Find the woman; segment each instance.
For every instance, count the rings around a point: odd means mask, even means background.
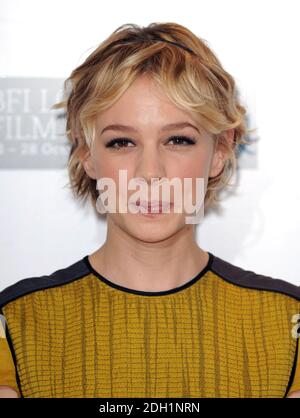
[[[200,248],[195,239],[195,223],[186,221],[187,210],[175,211],[175,201],[181,193],[172,188],[169,199],[170,211],[163,212],[161,197],[149,207],[153,199],[148,193],[163,181],[178,178],[183,185],[185,179],[203,179],[204,209],[217,206],[219,192],[227,186],[236,166],[237,146],[246,142],[245,108],[239,102],[234,81],[205,43],[186,28],[174,23],[154,23],[142,28],[132,24],[121,26],[92,53],[83,64],[74,70],[65,84],[66,100],[54,106],[66,108],[68,137],[72,146],[69,161],[70,184],[76,196],[84,198],[90,197],[97,210],[105,214],[107,221],[107,240],[98,250],[67,267],[42,277],[25,279],[5,289],[0,296],[0,306],[7,323],[5,343],[2,349],[16,368],[15,373],[10,366],[0,377],[0,384],[12,387],[20,396],[29,397],[271,397],[300,396],[300,354],[297,363],[300,304],[299,287],[285,281],[260,275],[233,265]],[[125,191],[119,180],[121,170],[127,175],[125,186],[133,179],[142,180],[150,189],[128,204],[126,212],[119,209],[127,197],[135,196],[129,187]],[[107,198],[117,197],[116,211],[106,204],[98,184],[102,178],[110,179],[117,188],[109,191]],[[197,187],[193,184],[188,196],[197,201]]]

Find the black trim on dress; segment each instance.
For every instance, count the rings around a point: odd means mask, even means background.
[[[9,303],[19,298],[37,291],[56,287],[68,284],[90,274],[90,273],[86,265],[82,260],[82,259],[65,268],[57,270],[49,275],[47,275],[23,279],[10,286],[9,286],[0,292],[0,309]]]
[[[178,287],[162,291],[145,291],[134,289],[128,288],[121,285],[115,283],[111,281],[94,269],[89,260],[88,255],[86,255],[83,259],[87,267],[92,274],[99,279],[104,283],[109,286],[116,289],[129,293],[140,295],[149,296],[160,296],[172,294],[176,293],[185,289],[191,286],[203,277],[211,268],[213,261],[214,256],[211,252],[207,252],[209,256],[208,262],[205,267],[192,278],[182,285]]]
[[[216,256],[214,256],[211,267],[211,271],[229,283],[234,284],[240,287],[258,290],[263,290],[277,292],[294,298],[300,302],[300,287],[287,281],[259,274],[249,270],[247,270],[232,264]]]

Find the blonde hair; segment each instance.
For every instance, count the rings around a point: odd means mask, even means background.
[[[175,23],[152,23],[145,27],[141,27],[135,24],[125,24],[120,26],[91,53],[82,64],[75,68],[64,83],[64,100],[54,105],[53,108],[64,108],[66,113],[66,133],[71,146],[68,163],[69,184],[75,196],[85,199],[90,196],[94,205],[98,196],[96,181],[87,175],[79,155],[90,147],[95,136],[94,124],[96,116],[115,103],[136,78],[145,73],[151,75],[163,88],[168,97],[179,107],[190,112],[206,130],[212,134],[215,141],[224,145],[228,154],[223,170],[215,178],[209,178],[205,198],[205,207],[216,206],[219,201],[217,194],[227,186],[232,186],[229,182],[237,167],[237,148],[239,144],[247,144],[246,109],[240,103],[234,79],[223,67],[216,56],[204,41],[183,26]],[[234,128],[234,138],[232,147],[224,138],[224,131]]]

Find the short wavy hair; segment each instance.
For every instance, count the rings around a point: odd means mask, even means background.
[[[146,73],[154,78],[162,87],[169,98],[174,104],[187,111],[212,135],[215,141],[223,143],[229,154],[221,172],[215,177],[208,179],[204,207],[218,206],[218,192],[231,185],[230,180],[237,168],[237,147],[241,144],[248,144],[246,117],[246,108],[240,103],[234,78],[224,68],[205,40],[199,38],[183,25],[172,23],[152,23],[145,27],[134,24],[125,24],[120,26],[91,53],[82,64],[75,68],[64,82],[64,96],[61,102],[55,104],[53,108],[64,108],[66,119],[66,134],[71,146],[68,161],[69,185],[75,197],[85,199],[90,197],[94,206],[98,196],[96,180],[89,177],[85,172],[80,155],[89,149],[95,136],[95,119],[97,115],[117,101],[134,80]],[[229,144],[224,138],[224,132],[234,128],[233,144]]]

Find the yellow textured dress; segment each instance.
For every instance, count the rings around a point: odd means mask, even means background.
[[[93,269],[87,256],[67,267],[44,276],[24,279],[3,290],[0,294],[0,312],[6,320],[6,328],[0,339],[0,384],[14,387],[22,397],[189,397],[284,397],[295,390],[300,390],[300,356],[299,352],[300,314],[300,288],[286,281],[265,276],[238,267],[210,253],[207,266],[194,277],[181,286],[165,291],[151,292],[129,289],[112,282]]]

